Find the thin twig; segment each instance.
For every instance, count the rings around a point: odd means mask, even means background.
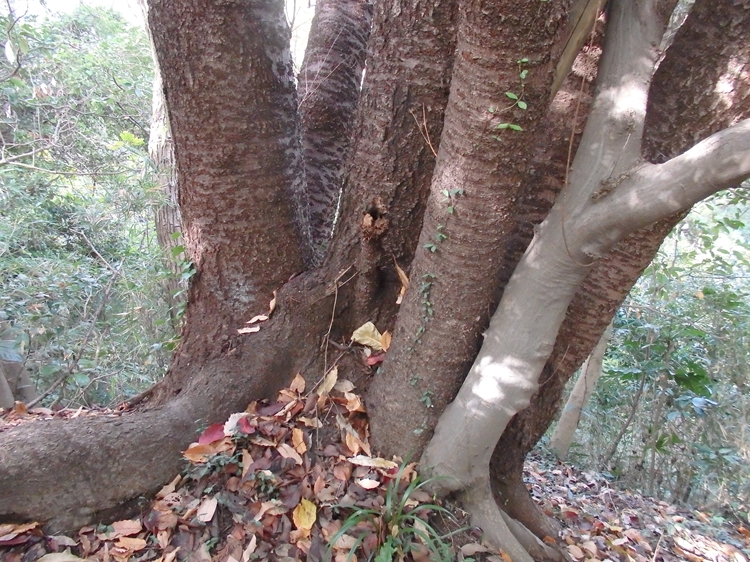
[[[419,122],[412,109],[410,112],[414,119],[417,124],[419,130],[424,139],[427,143],[433,155],[437,158],[437,153],[433,145],[430,140],[429,133],[426,121],[426,112],[424,104],[422,104],[423,122],[421,126]]]

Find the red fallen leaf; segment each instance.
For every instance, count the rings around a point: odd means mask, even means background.
[[[225,435],[224,434],[224,423],[217,423],[209,426],[206,429],[199,437],[198,443],[202,445],[206,445],[223,439]]]
[[[256,413],[260,416],[272,416],[276,414],[282,410],[287,404],[282,402],[277,402],[272,404],[258,408]]]
[[[238,420],[238,427],[241,432],[249,435],[255,432],[256,428],[252,425],[247,417],[243,417]]]
[[[386,354],[384,353],[377,353],[370,355],[367,359],[367,365],[369,366],[373,366],[381,363],[384,361]]]

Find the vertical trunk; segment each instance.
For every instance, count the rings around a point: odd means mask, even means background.
[[[497,279],[504,251],[513,233],[512,208],[519,189],[536,128],[546,110],[554,65],[547,55],[556,43],[564,25],[565,6],[529,2],[528,7],[499,0],[478,5],[470,1],[459,3],[458,43],[444,128],[417,252],[410,274],[412,279],[394,333],[394,344],[380,374],[372,381],[367,397],[375,447],[386,453],[420,453],[440,412],[453,397],[477,349],[498,291]],[[513,91],[529,107],[525,112],[504,94]],[[521,124],[525,131],[496,128],[503,123]]]
[[[157,239],[165,254],[164,259],[171,275],[165,282],[169,307],[169,312],[173,330],[180,333],[179,310],[185,303],[185,292],[187,281],[180,279],[183,272],[180,264],[185,258],[185,254],[174,249],[185,246],[181,234],[182,224],[179,206],[179,193],[174,160],[174,147],[165,106],[160,69],[155,64],[152,107],[152,115],[148,148],[155,174],[157,188],[164,196],[165,202],[156,209],[155,219]]]
[[[368,49],[367,70],[346,168],[339,220],[324,267],[337,272],[347,269],[355,278],[343,289],[350,292],[340,302],[337,317],[340,335],[348,340],[352,329],[366,321],[374,321],[381,330],[392,327],[398,308],[396,301],[401,287],[395,264],[408,271],[415,250],[435,161],[433,150],[437,150],[441,134],[455,47],[455,24],[456,0],[402,2],[397,0],[376,3]]]
[[[601,375],[604,356],[608,345],[612,329],[611,324],[581,368],[581,372],[562,411],[560,418],[550,439],[550,447],[559,459],[565,460],[580,420],[581,415],[589,400]]]
[[[299,76],[299,105],[306,184],[313,248],[317,260],[321,259],[330,241],[331,232],[342,183],[343,164],[347,149],[354,115],[358,100],[365,59],[365,51],[371,23],[371,5],[365,0],[318,0],[303,63]]]
[[[160,68],[171,68],[164,76],[164,88],[174,140],[186,245],[197,274],[191,279],[183,338],[171,372],[187,374],[193,370],[182,367],[219,356],[234,348],[238,328],[251,317],[266,311],[273,293],[291,276],[303,270],[308,253],[303,214],[299,208],[301,174],[296,119],[296,94],[289,48],[289,32],[280,1],[247,6],[206,2],[155,2],[150,3],[149,17]],[[178,392],[181,384],[174,375],[166,379],[173,392]],[[233,56],[221,56],[229,49]]]

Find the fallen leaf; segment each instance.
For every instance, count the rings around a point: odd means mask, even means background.
[[[305,380],[299,372],[295,377],[290,386],[290,390],[298,394],[302,394],[304,392],[306,384]]]
[[[39,558],[37,562],[74,562],[83,561],[84,559],[76,556],[70,553],[67,549],[64,553],[53,553],[47,554]]]
[[[199,444],[204,445],[212,443],[216,441],[222,440],[225,436],[224,428],[225,424],[221,423],[217,423],[208,426],[199,437],[198,442]]]
[[[374,366],[383,362],[386,356],[386,353],[378,353],[368,356],[366,362],[368,366]]]
[[[401,288],[398,296],[395,304],[401,304],[402,301],[410,282],[408,277],[404,271],[400,267],[396,261],[394,256],[394,263],[399,279],[401,283]]]
[[[303,454],[307,451],[307,447],[304,436],[304,432],[298,428],[292,428],[292,444],[295,450],[298,454]]]
[[[201,503],[196,514],[196,518],[200,521],[205,522],[209,522],[213,517],[217,507],[218,501],[216,497],[210,497],[204,499]]]
[[[363,478],[355,482],[363,488],[369,490],[379,487],[381,483],[379,481],[369,478]]]
[[[275,289],[273,292],[273,297],[269,303],[269,309],[268,316],[270,317],[275,309],[276,308],[277,300],[277,292]]]
[[[123,520],[112,523],[114,534],[111,538],[115,538],[123,536],[128,536],[138,534],[142,529],[141,521],[136,520]]]
[[[253,326],[249,327],[245,327],[237,330],[239,334],[244,334],[255,333],[260,331],[260,326]]]
[[[582,559],[586,556],[585,555],[582,549],[575,545],[569,545],[568,544],[567,549],[570,555],[577,560]]]
[[[381,458],[374,458],[363,455],[360,455],[347,459],[350,463],[360,466],[371,467],[389,470],[398,468],[398,463]]]
[[[328,395],[335,385],[337,381],[338,373],[338,367],[333,367],[325,376],[323,381],[316,390],[320,397],[323,398]]]
[[[303,498],[293,511],[292,517],[296,528],[303,530],[309,533],[316,520],[317,514],[317,509],[314,503],[308,500]]]
[[[182,478],[181,475],[177,475],[171,482],[163,487],[156,495],[156,499],[162,499],[175,491],[177,486],[180,482]]]
[[[355,386],[351,381],[344,379],[338,381],[334,386],[334,389],[342,393],[351,392],[354,390]]]
[[[121,537],[117,539],[115,545],[125,549],[131,552],[136,552],[146,548],[147,544],[148,544],[146,540],[140,538],[132,537]]]
[[[489,550],[488,548],[482,545],[475,543],[469,543],[461,547],[461,553],[465,556],[472,556],[478,553],[488,552]]]
[[[269,319],[269,316],[265,315],[256,315],[247,322],[245,323],[249,324],[253,324],[258,322],[265,321]]]
[[[381,337],[381,342],[382,348],[384,352],[387,352],[390,346],[392,340],[392,336],[390,332],[388,331],[384,331]]]
[[[248,545],[244,550],[242,554],[242,562],[249,562],[252,555],[255,551],[257,547],[257,539],[256,535],[253,535]]]
[[[294,460],[297,465],[302,465],[303,461],[301,457],[294,448],[289,445],[285,443],[282,443],[277,446],[277,450],[282,457],[286,458],[290,458]]]
[[[379,351],[383,349],[381,340],[382,336],[372,322],[367,322],[354,331],[351,337],[352,341]]]

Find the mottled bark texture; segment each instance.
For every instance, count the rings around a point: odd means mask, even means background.
[[[527,6],[499,0],[478,4],[471,1],[459,2],[458,42],[444,127],[417,252],[411,268],[411,280],[394,333],[394,343],[380,373],[373,380],[366,395],[374,442],[380,452],[420,454],[439,414],[454,395],[479,346],[481,331],[487,324],[499,288],[497,282],[503,251],[512,236],[512,207],[523,181],[523,172],[545,110],[556,63],[548,55],[562,36],[566,5],[529,2]],[[503,93],[511,90],[529,104],[525,112]],[[524,131],[496,128],[502,123],[520,124]],[[520,79],[522,71],[529,70],[524,80]]]
[[[698,1],[687,21],[682,27],[656,73],[650,91],[643,147],[644,157],[653,162],[662,162],[688,148],[703,138],[750,115],[750,79],[748,47],[744,34],[750,23],[747,2],[710,2]],[[604,260],[593,268],[571,304],[555,345],[555,349],[540,378],[540,388],[528,408],[515,417],[499,442],[491,463],[494,489],[503,504],[511,506],[509,513],[523,522],[540,537],[551,533],[554,528],[529,496],[522,479],[523,462],[526,455],[546,431],[558,410],[564,385],[591,350],[634,283],[653,258],[664,238],[685,214],[678,214],[629,236]]]
[[[366,46],[370,31],[372,6],[367,0],[318,0],[302,67],[298,77],[298,93],[307,198],[314,256],[317,261],[321,259],[329,243],[342,183],[343,166],[359,96],[365,60]]]

